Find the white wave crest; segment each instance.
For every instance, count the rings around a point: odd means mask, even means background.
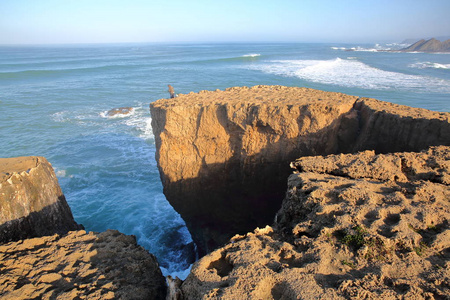
[[[255,53],[249,53],[251,54],[246,54],[241,57],[257,57],[261,56],[261,54]]]
[[[337,58],[330,60],[284,60],[270,61],[263,65],[249,66],[248,68],[277,75],[291,77],[296,77],[305,80],[323,84],[337,85],[347,87],[354,87],[368,89],[386,90],[391,89],[415,90],[425,92],[435,91],[444,92],[450,92],[450,81],[436,78],[406,74],[378,69],[365,64],[356,60],[348,60]]]
[[[151,118],[149,114],[149,111],[143,108],[144,107],[140,107],[135,109],[133,114],[128,118],[124,120],[124,124],[137,130],[138,132],[138,136],[143,139],[150,139],[154,138],[154,137],[151,125]]]
[[[410,64],[409,67],[414,68],[424,69],[426,68],[445,69],[450,69],[450,64],[445,64],[429,62],[416,62],[418,63]]]

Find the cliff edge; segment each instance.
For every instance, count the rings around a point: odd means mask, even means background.
[[[164,299],[167,288],[156,258],[138,245],[134,236],[127,236],[111,229],[101,233],[85,232],[75,221],[58,183],[52,167],[44,157],[19,157],[15,158],[0,159],[0,299]]]
[[[419,153],[376,154],[372,151],[366,151],[356,154],[345,154],[299,158],[292,165],[296,172],[289,177],[287,193],[273,226],[256,230],[252,233],[234,236],[229,243],[204,257],[194,264],[190,274],[180,287],[185,299],[446,299],[450,298],[450,147],[439,146]]]
[[[273,222],[273,217],[280,207],[286,191],[286,178],[290,175],[289,163],[299,157],[354,152],[364,150],[374,150],[378,153],[401,151],[419,151],[433,145],[450,145],[450,114],[402,106],[367,98],[360,98],[339,93],[326,92],[303,88],[276,86],[257,86],[250,88],[230,88],[223,91],[205,91],[183,95],[173,99],[162,99],[150,104],[156,148],[156,158],[166,197],[171,204],[183,217],[198,247],[201,256],[224,244],[236,233],[244,233]]]
[[[52,235],[56,233],[63,234],[73,230],[82,229],[83,227],[75,222],[69,207],[58,183],[56,176],[50,163],[43,157],[37,157],[0,158],[0,243],[47,235]]]

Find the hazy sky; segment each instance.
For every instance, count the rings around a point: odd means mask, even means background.
[[[339,42],[388,42],[401,41],[407,38],[415,38],[450,35],[450,0],[273,0],[269,1],[237,0],[216,1],[198,0],[163,0],[159,1],[139,0],[0,0],[0,44],[90,43],[121,42],[259,41]]]

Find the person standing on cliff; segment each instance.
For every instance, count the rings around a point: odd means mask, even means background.
[[[174,89],[169,83],[168,87],[168,91],[170,94],[170,98],[175,98],[176,95],[175,94]]]

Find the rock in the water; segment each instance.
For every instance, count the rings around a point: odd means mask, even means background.
[[[119,107],[121,108],[116,108],[109,110],[106,114],[106,116],[126,115],[127,115],[133,112],[134,110],[134,108],[132,107]]]
[[[407,107],[371,99],[309,89],[277,86],[257,86],[250,88],[230,88],[223,91],[193,93],[173,99],[162,99],[151,103],[152,125],[157,149],[156,157],[166,197],[184,219],[202,255],[225,243],[234,234],[247,232],[259,227],[271,224],[285,194],[286,180],[290,173],[289,163],[298,157],[371,150],[381,153],[397,151],[419,151],[433,145],[450,144],[450,114]]]
[[[74,220],[70,209],[61,190],[51,164],[44,157],[19,157],[15,158],[0,158],[0,243],[47,235],[52,235],[56,233],[65,233],[71,230],[83,229],[81,225],[77,224]]]
[[[102,233],[88,233],[81,230],[71,232],[64,236],[56,235],[29,239],[22,241],[0,245],[0,299],[9,299],[165,299],[166,289],[165,281],[155,257],[137,244],[134,236],[127,236],[111,229]]]
[[[450,147],[432,147],[421,153],[400,153],[375,155],[372,151],[357,154],[335,155],[324,157],[304,157],[294,163],[296,173],[290,176],[285,200],[273,226],[244,235],[232,238],[231,242],[204,257],[194,264],[191,273],[181,286],[185,299],[446,299],[450,298],[450,181]]]

